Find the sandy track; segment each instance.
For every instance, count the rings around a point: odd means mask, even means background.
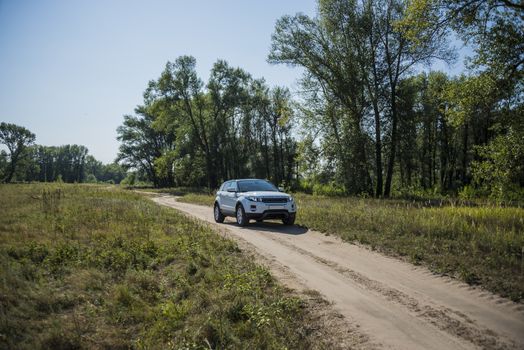
[[[250,245],[269,262],[269,267],[280,277],[285,270],[286,283],[317,291],[322,294],[345,319],[352,329],[358,329],[373,347],[401,349],[459,349],[482,348],[492,349],[519,348],[524,349],[524,307],[454,280],[437,276],[425,269],[373,252],[366,248],[344,242],[338,238],[298,227],[288,227],[274,223],[253,223],[244,228],[237,227],[229,217],[223,225],[214,222],[211,208],[179,202],[173,196],[161,195],[153,198],[156,203],[174,208],[206,222],[226,233],[229,237]]]

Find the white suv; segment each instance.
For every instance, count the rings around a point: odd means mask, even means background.
[[[268,219],[282,219],[283,223],[287,225],[293,225],[295,221],[296,211],[297,208],[293,198],[289,194],[283,193],[271,183],[269,181],[257,179],[238,179],[224,182],[217,193],[214,206],[214,217],[216,222],[222,223],[226,216],[236,217],[237,225],[246,226],[251,218],[259,222]]]

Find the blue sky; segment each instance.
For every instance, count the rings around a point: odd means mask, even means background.
[[[86,145],[94,156],[105,162],[113,161],[117,153],[116,128],[122,123],[122,115],[132,113],[136,105],[141,103],[142,95],[148,81],[158,77],[166,62],[184,54],[196,56],[200,76],[206,80],[213,63],[220,58],[245,69],[256,77],[265,77],[269,84],[291,85],[299,75],[298,71],[282,66],[272,66],[266,63],[271,34],[276,20],[282,15],[300,12],[315,14],[315,0],[257,1],[234,0],[218,1],[18,1],[0,0],[0,120],[24,126],[36,134],[38,144],[55,145],[74,143]]]
[[[96,158],[105,162],[113,162],[117,153],[116,128],[121,124],[123,115],[133,113],[134,107],[142,102],[142,94],[148,81],[158,77],[166,62],[184,54],[196,56],[200,76],[206,81],[212,64],[218,59],[225,59],[232,65],[242,67],[256,77],[264,77],[269,84],[292,87],[301,73],[298,69],[269,65],[266,61],[275,22],[281,15],[299,12],[315,15],[316,0],[277,0],[167,1],[101,0],[75,1],[0,0],[0,120],[24,126],[36,134],[37,143],[47,145],[84,144]]]

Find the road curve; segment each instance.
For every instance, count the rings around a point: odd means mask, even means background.
[[[372,251],[366,248],[344,242],[338,238],[296,226],[290,227],[270,222],[251,224],[244,228],[238,227],[230,218],[223,224],[215,224],[211,207],[178,202],[174,196],[160,195],[152,198],[158,204],[174,208],[208,223],[213,227],[226,230],[228,237],[246,242],[268,261],[272,261],[270,268],[283,268],[298,282],[306,288],[320,292],[346,320],[369,338],[374,347],[393,349],[524,349],[524,306],[510,301],[452,279],[434,275],[426,269]]]

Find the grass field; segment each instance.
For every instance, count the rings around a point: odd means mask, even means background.
[[[32,349],[39,348],[62,349],[97,348],[120,349],[151,349],[266,348],[270,349],[323,347],[323,340],[311,336],[317,326],[302,300],[291,295],[276,283],[266,269],[255,264],[239,250],[234,242],[221,238],[205,226],[193,221],[173,210],[159,207],[141,196],[128,191],[87,185],[4,185],[0,186],[0,349]]]
[[[454,205],[450,202],[437,205],[422,201],[388,200],[314,196],[302,194],[295,195],[299,209],[296,223],[317,230],[331,234],[337,235],[350,242],[358,242],[391,255],[403,256],[413,263],[426,265],[433,271],[458,278],[472,285],[480,285],[492,291],[515,301],[524,300],[524,208],[489,205],[466,206]],[[195,193],[182,196],[179,201],[208,205],[213,205],[214,197],[200,193]]]

